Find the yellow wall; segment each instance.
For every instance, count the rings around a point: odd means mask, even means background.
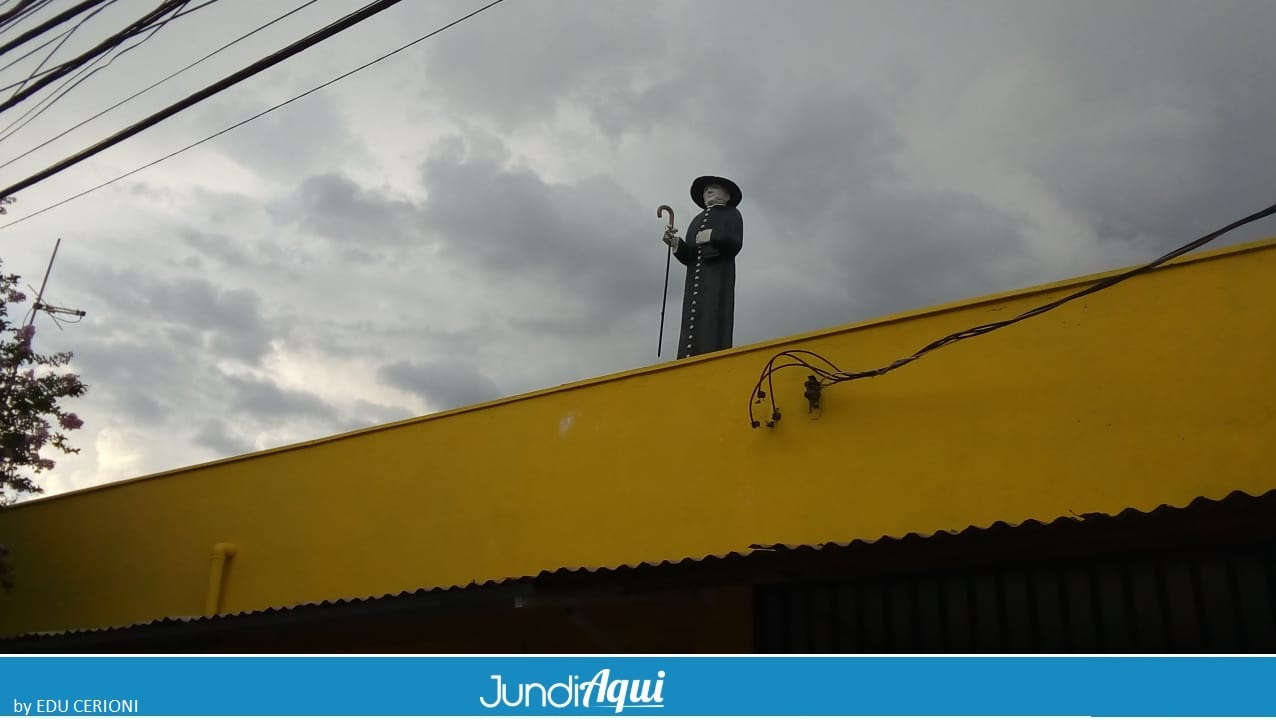
[[[226,576],[224,612],[521,575],[562,566],[614,565],[741,550],[751,543],[819,543],[1139,507],[1276,488],[1276,320],[1269,293],[1276,284],[1276,240],[1204,255],[1141,277],[1025,323],[943,349],[886,377],[839,385],[829,391],[819,419],[806,416],[799,371],[784,373],[777,388],[786,417],[775,430],[748,428],[745,412],[749,392],[765,360],[778,349],[798,347],[822,352],[849,369],[879,366],[953,330],[1004,318],[1075,289],[1076,282],[1005,295],[679,362],[246,457],[23,504],[0,512],[0,539],[12,545],[19,586],[0,596],[0,633],[105,626],[202,613],[212,545],[230,541],[239,547]]]

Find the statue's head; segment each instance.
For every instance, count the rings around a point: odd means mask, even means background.
[[[728,190],[721,185],[716,183],[708,185],[705,189],[703,194],[704,206],[709,207],[717,205],[726,205],[730,199],[730,194]]]
[[[739,187],[732,181],[725,178],[713,176],[703,176],[695,180],[692,184],[690,193],[693,200],[700,208],[705,208],[715,205],[722,205],[733,207],[740,205],[741,193]]]

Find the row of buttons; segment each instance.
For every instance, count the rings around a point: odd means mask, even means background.
[[[693,297],[689,314],[688,332],[686,348],[689,352],[692,348],[692,340],[694,336],[694,332],[696,315],[696,303],[695,296],[698,296],[698,291],[701,263],[702,265],[702,246],[697,242],[697,261],[693,278]],[[701,231],[707,228],[710,208],[706,208],[700,228]]]

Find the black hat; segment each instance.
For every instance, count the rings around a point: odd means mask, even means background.
[[[730,196],[728,206],[733,207],[738,206],[741,200],[741,192],[739,187],[729,179],[713,176],[704,176],[696,179],[691,186],[690,194],[694,202],[701,208],[705,208],[703,196],[705,190],[708,186],[716,184],[726,189]]]

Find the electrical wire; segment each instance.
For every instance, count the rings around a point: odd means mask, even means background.
[[[76,32],[86,23],[116,0],[109,0],[106,6],[98,8],[82,19],[66,32],[59,36],[57,44],[25,79],[18,83],[14,83],[4,87],[0,90],[7,90],[12,87],[17,87],[14,93],[15,96],[30,82],[55,70],[42,71],[44,67],[70,38]]]
[[[331,34],[318,38],[304,47],[298,47],[296,43],[193,95],[83,151],[56,164],[18,183],[0,191],[0,198],[8,197],[64,170],[134,135],[279,61],[273,59],[286,51],[290,56],[326,38]],[[487,4],[431,32],[289,99],[153,161],[15,221],[0,226],[0,229],[7,228],[72,201],[167,160],[331,85],[439,34],[505,1],[493,0]],[[352,22],[340,21],[343,29],[369,17],[365,12],[374,6],[383,4],[387,7],[402,0],[381,0],[346,18],[361,16]],[[319,34],[315,33],[305,41]]]
[[[214,4],[220,0],[206,0],[204,3],[177,13],[172,19],[176,19],[195,12]]]
[[[274,19],[227,43],[176,71],[155,82],[143,89],[50,138],[19,155],[0,164],[0,169],[7,167],[54,142],[89,123],[118,108],[207,60],[238,43],[302,10],[319,0],[310,0],[294,9]],[[175,18],[203,7],[202,5],[178,14]]]
[[[27,51],[26,53],[12,60],[0,67],[0,72],[7,70],[45,48],[49,45],[60,41],[69,35],[74,32],[74,28],[66,30],[62,33],[47,40],[40,45]],[[21,81],[15,81],[4,86],[0,86],[0,92],[17,87],[22,84],[31,80],[35,76],[34,72],[25,79]],[[45,70],[41,75],[51,72],[53,70]]]
[[[49,45],[58,41],[73,31],[68,30],[47,40],[40,45],[30,50],[0,67],[0,72],[5,71],[43,49]],[[4,88],[0,88],[0,91],[15,86],[12,84]]]
[[[18,5],[8,12],[0,13],[0,33],[12,26],[20,22],[49,4],[53,0],[21,0]]]
[[[49,94],[27,109],[24,113],[0,130],[0,142],[6,140],[43,114],[60,100],[94,75],[113,64],[115,60],[149,40],[172,18],[168,18],[139,41],[115,54],[109,52],[95,58],[88,64],[82,67]],[[104,59],[107,63],[99,68],[98,66]]]
[[[32,9],[32,5],[39,6],[46,4],[48,0],[18,0],[16,6],[11,9],[0,14],[0,28],[9,25],[20,20],[22,15]]]
[[[845,372],[826,358],[807,350],[788,350],[776,354],[767,362],[749,398],[749,418],[751,427],[756,428],[762,423],[755,416],[754,405],[770,399],[771,414],[765,425],[772,427],[780,420],[781,414],[775,402],[773,383],[774,373],[782,369],[800,367],[813,373],[808,380],[808,391],[817,394],[826,388],[839,383],[885,375],[917,360],[929,353],[962,340],[980,336],[1038,316],[1071,302],[1114,286],[1131,278],[1148,272],[1172,260],[1197,249],[1230,232],[1246,225],[1276,214],[1276,203],[1173,250],[1150,262],[1101,280],[1078,291],[1007,319],[977,326],[953,333],[928,344],[911,355],[896,360],[888,365],[865,371]],[[813,357],[826,367],[813,364],[803,356]]]
[[[99,72],[108,68],[119,58],[149,41],[170,22],[177,18],[177,14],[164,20],[150,30],[150,32],[132,45],[124,48],[117,53],[100,55],[70,78],[50,95],[46,97],[0,131],[0,141],[4,141],[40,116],[73,90]],[[99,67],[94,67],[105,58],[107,63]]]
[[[103,3],[110,4],[116,0],[84,0],[77,5],[70,8],[29,30],[13,40],[0,45],[0,55],[3,55],[14,49],[83,13]]]
[[[185,6],[190,0],[163,0],[160,4],[126,28],[110,36],[89,50],[62,63],[45,75],[7,100],[0,103],[0,112],[10,109],[34,95],[49,85],[121,45],[129,39],[148,30],[172,10]]]
[[[137,122],[84,150],[0,192],[0,197],[6,197],[62,171],[207,99],[353,26],[393,6],[403,0],[376,0],[270,55]]]

